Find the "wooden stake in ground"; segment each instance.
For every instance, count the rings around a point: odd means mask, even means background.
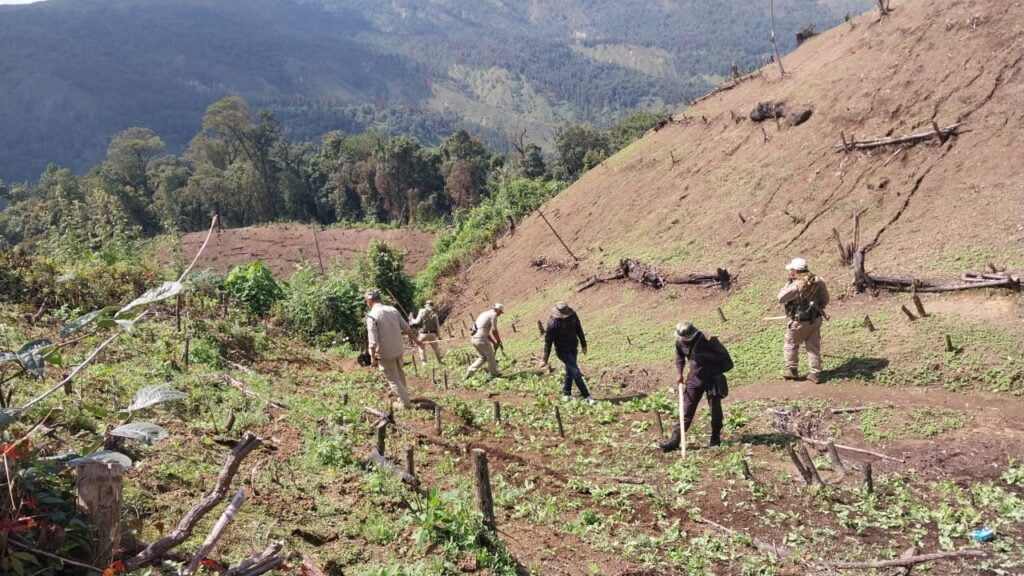
[[[785,73],[777,47],[775,31],[774,6],[774,0],[770,0],[771,35],[771,43],[775,59],[780,70],[780,76],[784,78]]]
[[[493,403],[494,415],[494,419],[496,423],[500,424],[502,420],[501,413],[501,408],[500,401],[496,400]]]
[[[825,484],[821,478],[816,466],[806,448],[803,444],[799,444],[798,448],[798,452],[801,457],[803,463],[810,476],[813,483],[819,486],[824,486]]]
[[[868,495],[869,494],[873,493],[874,489],[872,469],[872,466],[870,462],[866,462],[863,467],[864,480]]]
[[[414,449],[414,448],[411,444],[406,449],[405,455],[406,469],[407,474],[412,477],[415,477]]]
[[[434,417],[435,433],[437,436],[441,436],[442,432],[441,410],[440,406],[435,404],[434,409]]]
[[[95,553],[94,563],[104,567],[112,563],[114,550],[120,546],[121,532],[120,527],[123,479],[123,468],[119,463],[96,462],[88,462],[78,467],[76,483],[77,508],[95,529],[93,541],[95,546]]]
[[[561,244],[573,259],[574,261],[578,262],[579,258],[575,255],[557,232],[540,209],[538,207],[537,212]]]
[[[946,334],[944,338],[945,340],[945,347],[946,351],[951,353],[957,351],[953,344],[950,335]]]
[[[912,299],[918,312],[919,316],[923,318],[929,316],[926,312],[920,297],[915,294]]]
[[[554,408],[554,413],[557,425],[559,436],[564,439],[565,437],[565,433],[559,407],[556,405]]]
[[[685,424],[684,420],[685,416],[684,397],[684,385],[681,380],[678,384],[678,401],[679,419],[678,423],[680,428],[680,442],[681,458],[685,460],[686,454],[686,447]]]
[[[661,441],[664,437],[664,428],[661,415],[659,411],[655,409],[654,413],[655,421],[658,431],[658,437]]]
[[[717,307],[716,310],[721,322],[725,323],[726,321],[727,323],[727,319],[722,310],[721,307]]]
[[[378,424],[376,428],[376,448],[378,453],[383,456],[385,455],[386,435],[386,421]]]
[[[864,327],[870,332],[874,332],[875,331],[875,327],[870,318],[868,315],[865,315],[863,323]]]
[[[486,452],[481,449],[472,449],[472,456],[474,467],[477,490],[477,499],[478,507],[483,517],[484,524],[492,530],[496,528],[496,520],[493,505],[493,498],[491,490]]]
[[[907,316],[910,321],[914,321],[918,318],[904,305],[901,305],[901,309],[903,313]]]
[[[842,479],[846,474],[846,470],[844,465],[833,442],[830,441],[827,446],[827,450],[834,470]]]

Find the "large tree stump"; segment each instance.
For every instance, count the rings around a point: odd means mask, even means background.
[[[484,524],[491,529],[496,529],[496,520],[493,505],[493,499],[489,477],[489,473],[486,452],[481,449],[472,449],[472,458],[474,466],[477,494],[478,507],[483,517]]]
[[[94,565],[107,566],[113,562],[113,551],[120,547],[121,532],[120,525],[122,503],[123,469],[120,464],[111,462],[88,462],[78,467],[76,484],[77,508],[91,525],[94,531]]]

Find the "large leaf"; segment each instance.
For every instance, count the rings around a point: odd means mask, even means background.
[[[164,402],[187,398],[188,394],[175,390],[167,383],[163,383],[144,387],[138,391],[135,398],[126,411],[133,412]]]
[[[94,322],[102,316],[105,316],[118,311],[119,307],[111,306],[96,310],[82,316],[66,326],[60,331],[59,335],[62,341],[72,334]]]
[[[183,286],[180,282],[172,281],[168,281],[163,283],[160,287],[148,291],[124,307],[117,313],[117,317],[121,317],[131,310],[140,307],[149,305],[175,296],[183,291]]]
[[[16,353],[10,352],[0,352],[0,362],[18,361],[18,357]]]
[[[165,429],[155,424],[144,422],[136,422],[120,426],[109,432],[110,435],[123,437],[136,440],[144,443],[148,445],[152,445],[157,441],[167,437],[169,434]]]
[[[133,462],[125,455],[115,451],[101,450],[80,458],[73,459],[67,462],[68,466],[75,467],[83,465],[90,462],[112,462],[121,464],[124,468],[130,468]]]
[[[44,377],[44,367],[45,363],[43,356],[51,350],[46,350],[52,347],[52,342],[45,339],[39,339],[26,343],[17,353],[17,357],[19,362],[26,371],[40,378]]]

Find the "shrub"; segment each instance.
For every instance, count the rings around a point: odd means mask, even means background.
[[[510,218],[517,221],[560,192],[565,186],[564,182],[518,179],[495,183],[491,195],[474,208],[457,214],[453,229],[439,237],[435,242],[433,254],[427,266],[416,279],[416,287],[420,298],[425,298],[430,294],[438,291],[443,280],[454,275],[467,266],[500,234],[505,231]]]
[[[368,288],[377,288],[386,296],[397,300],[398,307],[404,311],[411,311],[413,307],[413,298],[416,291],[412,281],[403,271],[404,254],[395,248],[382,241],[374,241],[369,246],[364,256],[359,259],[357,266],[359,280]]]
[[[261,261],[255,260],[243,265],[239,265],[232,269],[224,280],[222,287],[229,296],[245,305],[250,316],[257,318],[266,317],[274,303],[284,297],[284,293],[275,281],[270,271]]]
[[[360,300],[362,293],[361,287],[352,275],[341,270],[334,269],[324,278],[309,266],[303,264],[288,281],[284,298],[278,304],[276,311],[278,319],[293,332],[308,342],[323,346],[339,339],[348,342],[355,349],[365,340],[365,329],[362,320],[365,310]]]

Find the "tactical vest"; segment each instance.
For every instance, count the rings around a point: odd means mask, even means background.
[[[797,297],[785,304],[785,308],[788,318],[793,321],[802,322],[811,322],[822,316],[820,296],[821,292],[821,281],[815,275],[808,273],[798,277],[795,281],[797,285]]]
[[[420,326],[421,331],[428,333],[432,333],[437,334],[439,330],[439,325],[437,313],[433,311],[428,310],[424,315],[421,321]]]

